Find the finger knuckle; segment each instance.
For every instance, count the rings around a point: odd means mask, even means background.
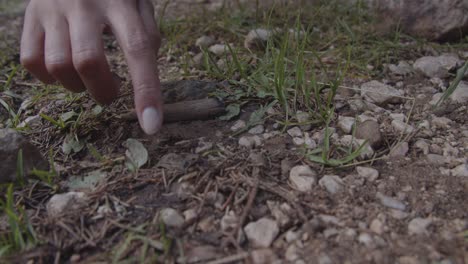
[[[79,73],[83,74],[87,74],[91,73],[97,69],[99,65],[100,59],[100,57],[99,52],[93,49],[81,49],[73,53],[73,64],[75,68]]]
[[[73,70],[73,65],[71,59],[66,56],[52,54],[54,55],[47,55],[45,59],[45,62],[47,70],[53,75],[60,75],[69,71]]]
[[[142,84],[136,84],[134,87],[134,89],[135,93],[142,94],[149,94],[154,93],[155,90],[154,87],[145,83],[140,83]]]
[[[130,55],[139,56],[146,55],[150,52],[152,52],[153,46],[153,44],[149,35],[145,33],[135,33],[131,35],[130,35],[128,39],[124,45],[126,50]]]

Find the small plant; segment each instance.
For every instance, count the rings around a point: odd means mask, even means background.
[[[23,207],[19,205],[15,206],[13,195],[13,185],[10,184],[7,188],[4,198],[0,200],[0,210],[7,218],[10,229],[2,233],[0,230],[0,258],[7,256],[11,253],[28,249],[33,247],[38,242],[33,228]]]

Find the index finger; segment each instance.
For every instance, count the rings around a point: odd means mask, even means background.
[[[149,32],[148,23],[140,14],[137,1],[122,1],[122,4],[110,8],[113,14],[109,16],[109,21],[112,29],[123,51],[126,58],[132,80],[135,99],[135,107],[141,127],[148,134],[154,134],[160,129],[163,120],[162,107],[162,100],[157,65],[156,63],[157,59],[156,55],[158,47],[158,44],[153,32]]]

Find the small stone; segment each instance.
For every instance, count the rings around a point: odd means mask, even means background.
[[[289,216],[292,212],[292,208],[286,203],[281,204],[281,206],[278,202],[272,201],[267,201],[267,205],[270,211],[272,216],[275,218],[279,226],[282,227],[287,226],[291,221],[290,217]]]
[[[300,165],[292,168],[289,175],[289,180],[294,188],[300,191],[301,192],[308,192],[312,190],[312,186],[316,184],[316,181],[317,173],[310,168],[309,166],[305,165]]]
[[[448,118],[444,117],[434,117],[431,122],[431,125],[436,128],[441,129],[447,129],[450,123],[453,121]]]
[[[299,236],[298,232],[295,232],[291,230],[287,231],[284,237],[285,237],[286,242],[290,243],[295,241],[299,239],[300,238],[300,234]]]
[[[368,247],[372,247],[374,243],[373,239],[372,238],[369,234],[365,233],[361,233],[358,237],[358,241],[362,244],[363,244]]]
[[[160,218],[164,223],[166,226],[180,228],[178,227],[182,227],[185,221],[183,216],[177,211],[175,209],[169,208],[165,208],[160,211]]]
[[[184,217],[186,222],[187,222],[191,221],[197,217],[197,213],[196,209],[190,208],[192,209],[189,209],[183,212]]]
[[[211,46],[215,43],[215,39],[213,37],[204,35],[204,36],[199,37],[194,44],[200,48],[205,49]]]
[[[305,132],[304,135],[304,143],[308,149],[313,149],[317,148],[317,143],[311,138],[309,133],[307,132]]]
[[[402,100],[398,97],[402,95],[400,91],[390,86],[374,80],[361,85],[361,96],[366,100],[370,102],[380,106],[384,105],[388,103],[396,103]]]
[[[298,127],[294,127],[292,128],[287,130],[287,132],[290,136],[294,138],[295,137],[303,137],[303,134],[302,130]]]
[[[326,175],[319,180],[319,185],[324,188],[331,194],[335,194],[343,190],[344,184],[343,180],[338,176],[334,175]]]
[[[246,126],[246,122],[243,120],[238,120],[231,126],[230,130],[234,132],[240,131],[240,130],[245,128]]]
[[[244,41],[244,47],[248,49],[264,49],[266,46],[269,39],[270,39],[273,34],[273,32],[269,30],[260,28],[259,29],[255,29],[250,31],[247,35]]]
[[[454,102],[463,104],[468,102],[468,82],[464,81],[461,81],[454,92],[451,94],[449,98]]]
[[[405,211],[406,207],[403,203],[391,197],[384,195],[378,192],[376,196],[380,203],[386,207],[399,210],[401,211]]]
[[[409,235],[420,235],[427,234],[427,228],[432,222],[432,220],[428,218],[415,218],[411,220],[408,225],[408,231]]]
[[[17,177],[17,165],[18,155],[21,149],[23,161],[22,168],[24,173],[23,177],[27,177],[34,169],[43,170],[47,170],[48,166],[47,162],[42,156],[39,150],[18,132],[12,129],[0,129],[0,185],[4,183],[10,183],[19,180]]]
[[[193,66],[196,68],[200,68],[199,69],[203,67],[204,63],[204,53],[202,52],[199,53],[192,57]]]
[[[445,78],[450,76],[449,70],[450,71],[458,65],[460,61],[457,55],[446,54],[436,57],[432,56],[428,56],[420,58],[416,60],[413,66],[417,71],[423,74],[429,78]]]
[[[264,131],[264,126],[262,125],[258,125],[253,127],[247,132],[253,135],[255,135],[262,134]]]
[[[363,139],[357,139],[352,137],[354,136],[350,135],[346,135],[340,140],[340,144],[343,146],[348,147],[352,144],[353,149],[356,150],[360,148],[362,145],[361,153],[360,151],[359,158],[362,160],[369,159],[373,157],[375,153],[375,152],[368,142],[364,145],[365,140]]]
[[[393,158],[401,158],[406,156],[409,150],[409,146],[407,142],[401,142],[391,150],[389,156]]]
[[[305,144],[305,139],[301,137],[294,137],[293,139],[293,143],[297,146],[301,146]]]
[[[272,243],[276,237],[279,233],[279,228],[277,222],[273,220],[266,218],[262,218],[257,221],[249,223],[245,226],[244,231],[249,241],[253,247],[258,248],[268,248]]]
[[[391,124],[393,128],[396,132],[405,134],[409,134],[413,132],[414,132],[414,127],[410,126],[412,125],[407,124],[404,122],[397,120],[393,120],[391,123]]]
[[[379,235],[382,235],[384,232],[384,224],[379,219],[375,219],[371,222],[370,226],[370,230]]]
[[[344,133],[349,134],[352,132],[353,127],[355,123],[355,118],[353,117],[339,116],[338,119],[338,126]]]
[[[450,171],[451,175],[457,177],[468,177],[468,164],[461,164]]]
[[[47,202],[46,207],[49,217],[54,218],[58,217],[64,213],[75,210],[79,209],[81,207],[86,205],[87,199],[85,193],[79,192],[67,192],[69,193],[56,194]]]
[[[262,140],[259,136],[255,135],[253,136],[242,136],[239,140],[239,145],[248,148],[253,148],[258,147],[262,145]]]
[[[379,125],[376,121],[370,120],[368,120],[361,123],[358,123],[357,126],[356,130],[355,137],[359,139],[367,140],[371,147],[375,148],[379,147],[382,143],[383,139],[382,135],[380,131]]]
[[[435,154],[428,154],[426,157],[429,163],[433,164],[431,165],[442,166],[446,164],[450,162],[449,161],[448,158],[441,155]]]
[[[429,153],[429,144],[424,140],[421,139],[417,141],[416,142],[414,145],[415,148],[420,149],[423,153],[424,155],[428,155]]]
[[[271,264],[276,263],[278,262],[278,258],[277,256],[272,249],[256,249],[258,250],[253,250],[251,253],[251,259],[253,264]]]
[[[391,113],[390,116],[392,119],[393,120],[402,121],[400,122],[405,122],[406,118],[407,117],[403,114],[399,113]]]
[[[413,72],[413,68],[412,67],[408,62],[404,61],[400,61],[398,65],[390,64],[388,67],[391,72],[396,75],[405,76],[409,75]]]
[[[208,50],[212,53],[219,57],[225,54],[229,50],[227,46],[228,45],[220,44],[215,44],[211,46],[210,46]]]
[[[234,230],[237,226],[239,221],[238,217],[235,213],[234,211],[229,211],[223,216],[220,223],[222,232],[223,231],[227,231],[228,232]]]
[[[301,111],[297,111],[296,116],[296,120],[297,118],[298,123],[306,123],[310,121],[310,114],[306,112]],[[305,131],[311,130],[312,126],[311,124],[302,124],[304,125],[300,125],[300,128]]]
[[[293,242],[286,250],[285,255],[285,259],[291,263],[293,263],[299,259],[299,250],[297,246]]]
[[[379,177],[379,173],[378,170],[374,169],[374,168],[358,166],[356,169],[359,176],[364,178],[370,182],[374,182]]]
[[[405,212],[398,210],[394,209],[390,209],[389,212],[390,216],[391,216],[396,219],[398,220],[402,220],[408,217],[409,214]]]

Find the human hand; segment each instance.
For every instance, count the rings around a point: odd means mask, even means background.
[[[109,27],[112,31],[122,49],[128,64],[134,90],[135,107],[140,124],[145,133],[154,134],[161,128],[163,116],[162,111],[162,100],[156,62],[160,41],[160,35],[154,19],[153,6],[146,0],[31,0],[26,10],[25,19],[21,43],[21,62],[24,67],[40,80],[45,83],[52,83],[58,81],[67,89],[74,92],[88,91],[97,102],[105,104],[109,103],[118,96],[118,84],[112,76],[103,48],[102,33],[104,27]]]

